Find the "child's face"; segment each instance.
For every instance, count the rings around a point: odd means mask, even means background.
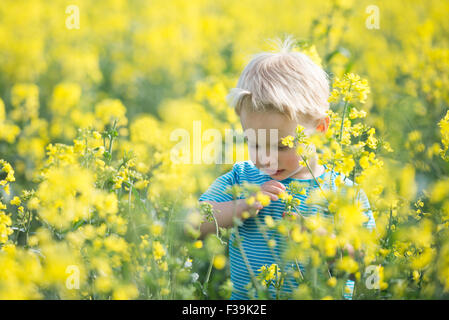
[[[248,144],[251,160],[258,169],[268,174],[273,178],[278,180],[282,180],[286,178],[300,167],[299,162],[301,158],[296,152],[296,148],[290,148],[281,144],[281,139],[289,135],[295,136],[296,128],[298,124],[302,125],[305,129],[305,132],[308,136],[316,130],[325,131],[328,127],[320,123],[317,127],[313,127],[310,123],[299,123],[280,113],[273,111],[256,112],[243,109],[241,112],[241,122]],[[274,134],[270,135],[270,129],[277,129],[277,138]],[[252,136],[247,134],[247,131],[256,133]],[[265,130],[257,131],[264,128]],[[265,136],[265,141],[262,140]],[[263,145],[265,143],[265,150]]]

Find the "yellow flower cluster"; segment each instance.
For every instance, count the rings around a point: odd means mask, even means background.
[[[20,132],[20,128],[16,125],[7,120],[6,115],[4,103],[2,99],[0,97],[0,140],[3,140],[9,143],[13,143]]]
[[[16,121],[27,121],[32,119],[37,118],[38,114],[39,104],[39,88],[34,84],[24,83],[14,85],[11,91],[11,102],[14,108],[11,114],[11,118]]]
[[[281,142],[282,144],[288,146],[289,148],[293,148],[295,138],[292,136],[288,136],[283,138],[282,137]]]
[[[352,73],[347,73],[342,78],[338,78],[338,77],[334,80],[333,87],[330,98],[329,97],[329,102],[334,102],[338,101],[340,97],[346,102],[350,102],[357,101],[361,103],[365,103],[369,93],[370,93],[370,90],[367,79],[361,79],[360,76]]]
[[[440,120],[438,124],[440,128],[442,146],[439,151],[443,159],[448,160],[449,160],[449,158],[447,154],[449,147],[449,111],[448,111],[443,119]]]
[[[128,275],[121,271],[126,269],[142,282],[157,270],[157,282],[143,291],[165,296],[175,294],[179,297],[189,297],[193,293],[180,288],[171,288],[167,272],[172,254],[167,251],[163,232],[165,225],[161,218],[149,217],[147,211],[143,209],[145,190],[149,183],[144,173],[148,171],[131,153],[125,152],[121,161],[112,161],[107,155],[110,139],[117,139],[109,131],[101,133],[91,129],[81,129],[71,145],[56,143],[47,145],[47,159],[43,162],[41,171],[35,175],[36,190],[12,198],[9,203],[17,208],[17,232],[24,232],[24,240],[30,248],[30,259],[35,261],[32,273],[38,273],[40,278],[24,278],[19,273],[20,268],[7,271],[15,274],[0,287],[0,296],[11,298],[13,294],[5,294],[15,280],[24,298],[45,298],[42,292],[52,286],[56,295],[62,298],[74,298],[111,297],[115,299],[134,299],[141,293],[129,280]],[[0,222],[2,250],[22,252],[19,243],[11,241],[14,220],[2,211]],[[2,160],[4,176],[2,184],[6,192],[10,182],[15,180],[14,171],[8,163]],[[136,242],[126,237],[129,229],[134,234],[139,231],[138,225],[148,225],[147,236]],[[0,251],[0,260],[5,261],[5,265],[14,266],[21,261],[13,262],[19,255],[7,256]],[[67,270],[73,270],[74,284],[79,284],[81,290],[71,291],[66,281],[70,275]],[[181,283],[188,280],[185,275],[189,269],[179,265],[175,272],[179,272]],[[218,255],[214,265],[218,268],[223,268],[223,259]],[[32,219],[39,226],[32,236],[30,229]],[[184,243],[181,252],[175,253],[178,257],[187,255]],[[92,281],[84,276],[88,273],[97,275]],[[41,260],[38,254],[32,252],[42,252],[46,258]],[[64,259],[65,255],[72,255],[74,259]],[[114,188],[119,182],[125,188]],[[73,252],[82,253],[83,257],[77,257]],[[151,260],[141,260],[151,256]],[[122,190],[127,191],[122,197]],[[55,261],[59,255],[61,260]]]
[[[95,105],[95,116],[102,121],[103,126],[110,124],[116,119],[118,126],[127,125],[127,118],[125,117],[126,109],[120,100],[116,99],[106,99],[101,101]]]
[[[381,19],[381,29],[371,30],[359,20],[364,5],[353,1],[336,1],[327,3],[288,1],[282,7],[259,1],[254,11],[254,1],[216,0],[211,7],[200,0],[155,1],[128,6],[122,1],[79,1],[81,28],[72,30],[59,24],[66,8],[53,2],[2,0],[0,4],[0,62],[1,85],[0,114],[0,150],[13,168],[2,161],[0,187],[4,192],[0,212],[0,299],[154,299],[229,298],[230,283],[226,272],[212,272],[213,268],[221,270],[227,265],[224,244],[230,233],[219,229],[220,238],[186,240],[180,230],[185,220],[202,220],[195,207],[196,196],[205,190],[219,173],[217,166],[173,164],[169,153],[175,142],[169,139],[174,129],[184,128],[192,135],[192,122],[201,119],[202,130],[236,128],[240,125],[238,117],[225,103],[225,97],[256,47],[265,48],[253,40],[271,36],[274,30],[298,30],[298,24],[315,43],[302,43],[296,50],[307,54],[318,65],[335,76],[330,101],[344,113],[330,112],[330,126],[326,133],[303,137],[299,133],[282,141],[303,155],[302,166],[311,159],[306,147],[314,145],[319,154],[319,163],[344,176],[334,181],[339,188],[353,183],[342,198],[325,191],[325,181],[317,180],[321,190],[309,194],[314,201],[299,203],[295,194],[306,192],[305,188],[290,189],[280,197],[286,207],[287,219],[266,218],[261,232],[278,232],[288,239],[287,256],[301,285],[287,298],[310,299],[341,299],[342,284],[352,272],[358,282],[354,296],[372,299],[446,299],[449,291],[449,207],[448,156],[449,50],[444,32],[449,26],[444,14],[449,8],[448,2],[429,0],[428,6],[404,0],[386,2],[383,7],[393,19]],[[356,203],[364,189],[377,224],[375,235],[362,232],[362,209]],[[375,289],[366,288],[365,270],[375,265]],[[252,200],[268,205],[269,198],[254,193]],[[233,161],[241,161],[234,149],[223,151]],[[277,243],[269,236],[266,243],[270,251]],[[368,81],[351,72],[358,69]],[[272,278],[273,265],[264,270]],[[335,219],[333,226],[322,215]],[[300,204],[307,212],[296,212]]]
[[[0,164],[2,167],[1,172],[5,172],[6,173],[6,177],[4,179],[0,180],[0,186],[2,186],[5,192],[8,194],[10,193],[10,187],[9,189],[10,184],[8,183],[16,181],[15,180],[14,174],[14,170],[12,167],[9,163],[2,159],[0,159]]]
[[[0,203],[0,244],[6,243],[8,240],[9,234],[10,236],[13,232],[13,231],[11,227],[12,223],[10,216],[6,214],[3,210],[7,208],[4,204]]]
[[[267,287],[268,287],[272,284],[277,287],[278,283],[278,282],[282,281],[282,274],[277,264],[273,264],[269,266],[268,265],[264,265],[257,271],[259,271],[259,275],[258,276],[261,280],[263,285]]]

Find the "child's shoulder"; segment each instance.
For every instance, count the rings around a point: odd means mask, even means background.
[[[234,173],[235,177],[239,184],[245,182],[259,183],[267,179],[267,176],[260,171],[249,159],[245,161],[239,161],[234,164],[232,168],[232,172]]]
[[[326,165],[326,169],[325,176],[328,180],[330,176],[332,181],[334,186],[335,186],[337,181],[339,182],[338,185],[343,185],[347,187],[350,187],[358,185],[357,184],[347,176],[344,174],[340,172],[333,170],[327,166]]]
[[[258,170],[250,160],[247,160],[243,161],[238,161],[234,163],[232,169],[233,171],[242,172],[247,172],[251,171]]]

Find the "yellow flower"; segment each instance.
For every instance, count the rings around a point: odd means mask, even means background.
[[[256,196],[257,201],[260,202],[263,207],[265,207],[269,205],[270,203],[270,197],[268,195],[261,193],[263,192],[258,192]]]
[[[334,277],[332,277],[327,280],[327,285],[329,285],[331,287],[335,287],[337,283],[337,279]]]
[[[0,185],[6,185],[7,183],[15,181],[14,173],[14,169],[12,167],[9,163],[2,159],[0,159],[0,163],[2,166],[2,171],[7,173],[7,174],[6,178],[0,181]]]
[[[362,110],[363,111],[358,111],[355,107],[353,108],[352,108],[349,114],[349,118],[351,119],[362,118],[366,117],[366,112]]]
[[[135,188],[139,190],[140,190],[146,187],[149,183],[149,181],[147,180],[141,180],[137,181],[134,185]]]
[[[21,201],[19,197],[15,196],[14,197],[10,202],[11,205],[15,205],[17,206],[21,204]]]
[[[151,225],[150,230],[153,236],[157,236],[156,237],[161,235],[163,230],[163,226],[160,222],[156,222]]]
[[[440,151],[439,150],[441,156],[444,160],[448,160],[449,159],[447,153],[447,152],[449,148],[449,111],[447,111],[445,116],[438,124],[440,128],[440,133],[442,138],[441,140],[443,147]]]
[[[304,236],[301,232],[299,226],[296,225],[293,229],[291,233],[291,237],[293,241],[298,243],[304,240],[305,237]]]
[[[138,297],[138,290],[135,285],[131,284],[125,284],[127,285],[122,285],[114,289],[113,295],[113,299],[116,300],[130,300],[134,299]]]
[[[200,240],[196,240],[198,241],[195,241],[193,245],[194,245],[195,248],[199,249],[203,247],[203,242]]]
[[[273,218],[271,216],[267,215],[268,216],[265,216],[264,220],[266,225],[268,225],[266,226],[270,228],[274,227],[275,224]]]
[[[337,102],[340,94],[339,95],[339,90],[335,89],[333,89],[328,99],[328,102],[333,103],[333,102]]]
[[[368,132],[369,135],[366,144],[372,149],[376,149],[377,147],[378,140],[374,137],[374,132],[375,134],[374,128],[371,128]]]
[[[288,202],[292,201],[293,197],[292,195],[291,195],[287,192],[284,191],[279,194],[279,199],[284,202],[285,202],[289,203]]]
[[[158,241],[154,241],[152,246],[153,248],[153,254],[154,258],[156,261],[162,259],[162,258],[166,253],[166,252],[162,244]]]
[[[221,254],[215,256],[213,262],[213,264],[215,268],[220,270],[224,268],[227,260],[225,256]]]
[[[294,137],[289,135],[289,136],[286,137],[281,139],[281,143],[284,145],[288,146],[289,148],[293,148],[294,144]]]
[[[164,289],[161,289],[161,295],[166,296],[170,293],[170,290],[166,288],[162,288]]]
[[[369,157],[365,155],[366,156],[362,156],[359,161],[360,166],[364,169],[365,169],[369,167]]]
[[[6,185],[5,185],[4,189],[5,193],[9,195],[10,193],[10,185],[8,184]]]
[[[351,257],[346,256],[344,257],[338,261],[336,265],[337,269],[344,271],[351,274],[352,273],[356,273],[354,272],[358,271],[358,266],[357,262],[352,259]]]
[[[34,84],[24,83],[13,85],[11,92],[11,104],[15,109],[12,114],[12,118],[17,121],[20,120],[26,120],[31,118],[35,118],[38,116],[39,100],[39,88]]]
[[[51,110],[55,113],[60,115],[64,115],[77,105],[80,99],[81,95],[81,88],[78,84],[74,83],[60,83],[53,89],[53,93],[50,105]]]
[[[128,243],[122,238],[115,235],[110,235],[104,240],[104,244],[107,249],[116,252],[120,253],[124,253],[127,251],[128,247]]]
[[[416,270],[414,270],[412,274],[413,276],[413,280],[416,282],[418,282],[420,278],[420,273]]]
[[[39,205],[40,201],[37,197],[33,197],[29,199],[27,205],[29,209],[37,209]]]
[[[281,273],[277,264],[273,264],[268,267],[267,265],[263,265],[258,271],[260,272],[258,276],[264,280],[264,284],[267,286],[270,282],[280,278],[281,277]]]
[[[331,257],[335,256],[337,247],[337,240],[334,238],[326,237],[324,245],[325,253],[327,257]]]
[[[116,118],[117,122],[117,125],[127,125],[127,119],[125,115],[126,111],[125,107],[120,100],[116,99],[105,99],[98,103],[95,107],[95,115],[102,121],[103,125],[111,125]]]
[[[343,75],[343,78],[336,78],[333,85],[333,89],[330,96],[328,100],[330,102],[336,102],[341,94],[343,101],[352,102],[355,98],[361,103],[366,103],[367,96],[370,91],[367,79],[361,79],[358,75],[351,73],[347,73]]]
[[[253,196],[250,197],[246,199],[246,203],[250,206],[252,206],[255,202],[255,197],[251,197]]]
[[[5,108],[3,100],[0,97],[0,123],[2,123],[5,119]]]
[[[0,243],[6,243],[8,240],[8,236],[12,234],[13,232],[12,228],[9,227],[13,224],[12,223],[10,216],[5,214],[5,213],[0,211]]]
[[[167,261],[165,261],[163,262],[158,264],[158,267],[163,271],[167,271],[168,269],[168,265]]]
[[[112,288],[112,282],[110,277],[108,276],[100,276],[96,278],[94,283],[96,291],[97,290],[101,293],[105,293],[109,292]]]
[[[287,235],[287,228],[284,224],[280,224],[277,229],[280,234]]]

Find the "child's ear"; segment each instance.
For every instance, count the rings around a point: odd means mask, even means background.
[[[327,131],[329,124],[329,120],[330,122],[329,116],[324,117],[326,118],[321,119],[319,123],[316,128],[316,130],[323,133]]]

